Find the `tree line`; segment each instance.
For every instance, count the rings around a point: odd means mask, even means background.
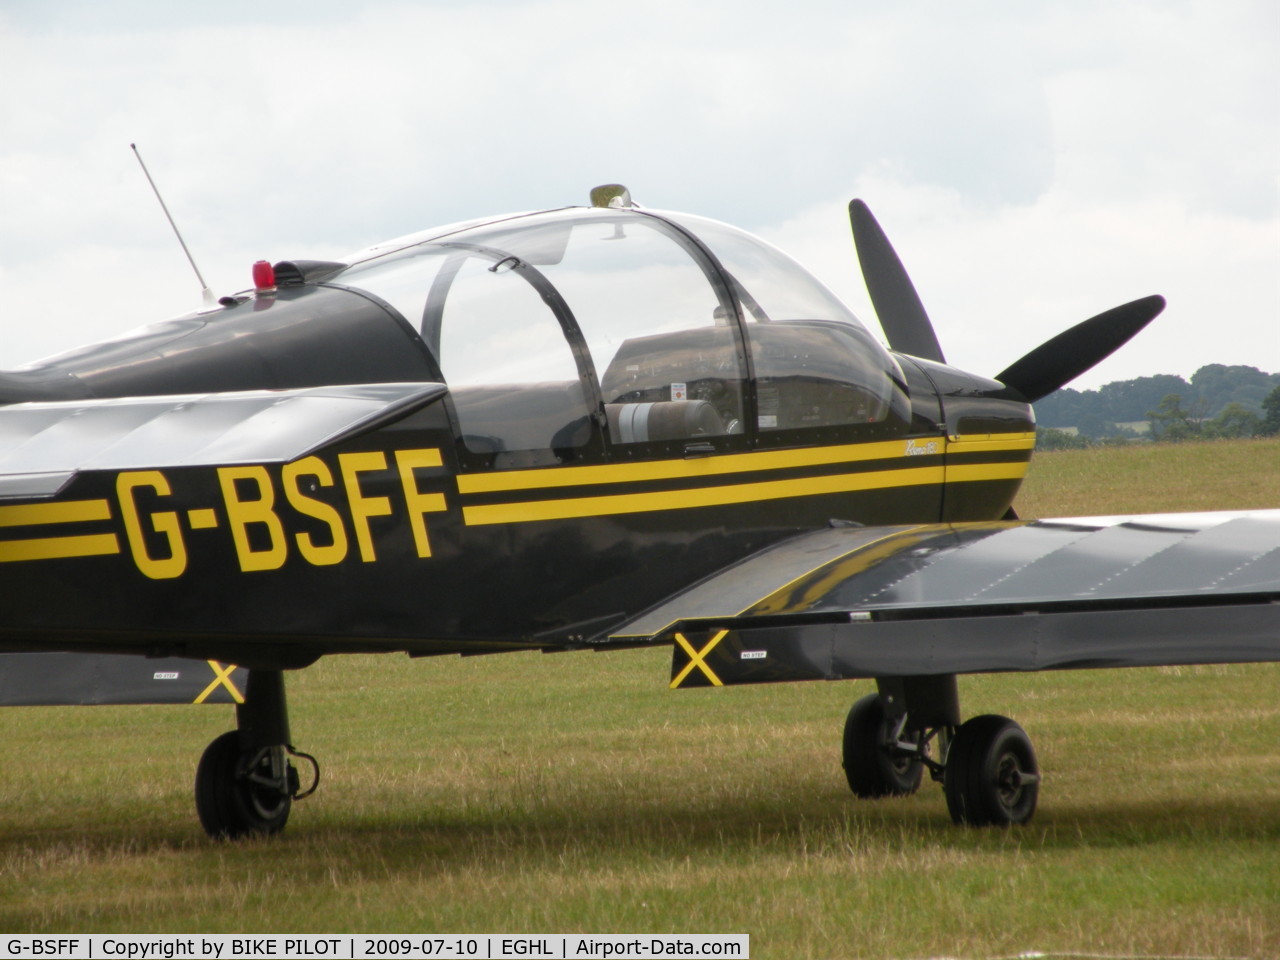
[[[1035,404],[1041,448],[1090,446],[1100,443],[1126,443],[1144,440],[1172,442],[1185,440],[1280,435],[1280,373],[1266,373],[1252,366],[1212,364],[1197,369],[1189,381],[1180,376],[1164,374],[1110,383],[1096,390],[1061,389]]]

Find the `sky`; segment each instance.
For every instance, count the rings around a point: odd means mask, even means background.
[[[471,217],[584,203],[592,185],[622,181],[642,205],[723,219],[767,238],[807,265],[881,335],[857,268],[846,212],[851,197],[867,200],[911,273],[950,363],[989,376],[1065,328],[1120,303],[1159,292],[1169,308],[1129,345],[1072,384],[1080,389],[1159,372],[1188,376],[1205,363],[1245,364],[1280,373],[1280,6],[1271,0],[902,0],[699,0],[494,0],[191,2],[183,0],[0,0],[0,370],[198,308],[200,288],[128,145],[136,143],[214,294],[246,288],[254,260],[334,259],[388,238]]]

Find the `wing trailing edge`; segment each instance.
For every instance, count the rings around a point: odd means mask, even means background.
[[[0,653],[0,706],[156,704],[218,704],[243,703],[247,671],[231,664],[175,658],[151,658],[105,654],[51,652],[47,653]]]

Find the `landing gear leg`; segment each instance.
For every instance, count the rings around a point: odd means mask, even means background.
[[[237,730],[220,735],[207,747],[196,770],[195,793],[197,813],[204,829],[214,839],[237,839],[245,836],[275,834],[286,826],[293,800],[309,796],[319,784],[319,769],[313,757],[295,751],[290,744],[283,674],[277,670],[250,670],[244,703],[237,706]],[[311,763],[315,780],[305,792],[300,791],[298,773],[289,758],[300,757]]]

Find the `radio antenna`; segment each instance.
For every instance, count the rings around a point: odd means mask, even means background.
[[[216,307],[216,301],[213,293],[205,281],[190,252],[176,224],[135,144],[130,145],[171,227],[202,287],[202,297],[206,308]]]

